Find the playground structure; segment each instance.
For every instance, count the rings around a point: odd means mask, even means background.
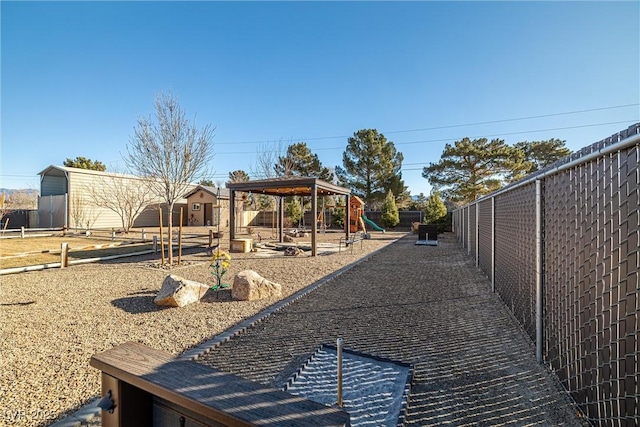
[[[367,232],[366,225],[369,225],[373,229],[377,231],[385,232],[385,229],[381,227],[364,215],[364,201],[357,196],[350,196],[349,207],[350,211],[349,216],[350,219],[349,224],[349,231],[352,233],[359,231]]]

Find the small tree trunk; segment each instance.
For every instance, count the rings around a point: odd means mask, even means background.
[[[168,263],[171,267],[173,264],[173,251],[172,232],[173,210],[173,203],[169,205],[168,214]]]

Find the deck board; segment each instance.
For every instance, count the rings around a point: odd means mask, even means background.
[[[236,375],[224,372],[191,361],[177,360],[170,354],[147,347],[141,344],[129,342],[107,351],[93,356],[90,364],[104,373],[197,413],[207,418],[230,425],[247,426],[319,426],[338,426],[349,425],[349,415],[345,412],[244,379]]]

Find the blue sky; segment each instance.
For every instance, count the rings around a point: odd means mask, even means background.
[[[640,121],[640,2],[614,2],[188,2],[1,2],[1,149],[0,188],[39,188],[38,171],[81,155],[105,163],[110,170],[120,169],[137,117],[152,115],[154,95],[171,91],[198,125],[215,125],[213,180],[225,182],[229,171],[243,169],[251,174],[259,147],[305,141],[327,167],[341,165],[347,138],[359,129],[377,128],[404,154],[402,175],[412,194],[429,193],[430,185],[421,175],[424,166],[439,159],[445,144],[467,137],[503,138],[510,145],[522,140],[563,139],[575,151]]]

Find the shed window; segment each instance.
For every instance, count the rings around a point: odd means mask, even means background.
[[[201,204],[199,203],[193,203],[192,208],[193,211],[200,211],[201,209]]]

